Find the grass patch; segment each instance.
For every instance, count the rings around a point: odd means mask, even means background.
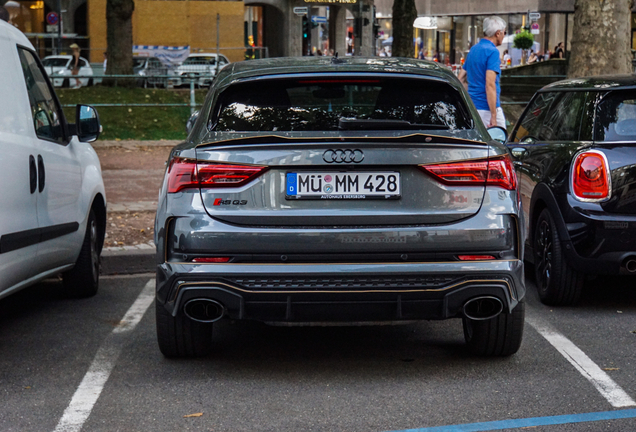
[[[177,140],[182,140],[186,138],[185,125],[190,115],[190,107],[96,107],[103,127],[103,132],[99,138],[103,140],[125,140],[129,139],[142,140],[158,140],[162,139]],[[179,90],[127,88],[94,86],[77,89],[57,89],[56,92],[62,104],[67,105],[84,104],[88,105],[108,103],[129,104],[136,103],[153,104],[176,103],[190,103],[190,90]],[[208,90],[195,90],[195,102],[201,105]],[[74,122],[75,114],[75,107],[63,108],[68,121]]]

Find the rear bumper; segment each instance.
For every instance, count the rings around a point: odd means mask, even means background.
[[[625,264],[630,259],[636,260],[636,216],[626,215],[614,215],[585,208],[577,201],[568,196],[567,207],[564,212],[564,220],[560,230],[566,231],[560,235],[564,240],[565,252],[568,260],[577,271],[588,274],[611,274],[632,275],[636,276],[636,272],[628,272]]]
[[[444,319],[462,316],[462,306],[468,299],[481,296],[493,296],[501,300],[506,310],[511,311],[525,295],[523,280],[523,262],[518,260],[464,263],[460,262],[439,263],[266,265],[165,263],[157,266],[157,300],[173,315],[181,313],[184,304],[193,299],[210,299],[222,304],[225,310],[225,316],[232,319],[248,319],[269,322],[342,322]]]

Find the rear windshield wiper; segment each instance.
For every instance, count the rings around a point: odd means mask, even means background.
[[[440,130],[447,130],[450,128],[446,125],[413,123],[403,120],[368,119],[363,119],[345,118],[343,117],[339,119],[339,130],[400,130],[419,129],[423,130],[427,129]]]

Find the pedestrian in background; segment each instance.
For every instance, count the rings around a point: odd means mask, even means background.
[[[488,127],[499,126],[506,127],[504,114],[500,104],[500,79],[501,71],[499,51],[496,47],[501,45],[506,34],[507,23],[499,17],[489,17],[483,20],[484,37],[470,49],[463,68],[458,77],[466,88],[484,124]]]
[[[69,67],[71,70],[71,75],[76,76],[79,74],[80,62],[80,47],[74,43],[70,45],[72,52],[73,58]],[[81,87],[80,79],[74,77],[74,84],[71,88],[77,88]]]
[[[563,42],[559,42],[557,46],[555,47],[554,58],[560,59],[564,59],[565,58],[565,54],[563,46]]]
[[[107,69],[108,53],[105,51],[103,54],[104,59],[103,62],[103,74],[105,74]]]

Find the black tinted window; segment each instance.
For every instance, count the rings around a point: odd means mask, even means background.
[[[449,85],[441,82],[424,80],[313,78],[293,80],[273,80],[269,82],[250,83],[234,85],[221,94],[217,107],[218,118],[212,118],[216,131],[329,131],[338,130],[341,119],[352,119],[368,121],[363,128],[381,130],[388,126],[372,120],[386,120],[410,122],[407,128],[424,129],[429,128],[455,130],[472,128],[472,123],[458,92]],[[394,130],[400,126],[393,125]]]
[[[62,113],[56,102],[50,85],[43,70],[39,65],[33,53],[24,49],[19,48],[18,50],[22,67],[31,107],[35,130],[38,137],[58,142],[63,144],[64,140]]]
[[[512,141],[515,142],[519,142],[531,138],[536,140],[539,139],[541,129],[545,118],[556,95],[556,93],[540,93],[534,99],[529,107],[525,112],[523,117],[517,129],[514,134]]]
[[[595,132],[594,138],[598,141],[636,141],[636,91],[622,91],[620,92],[611,92],[603,99],[596,109]]]
[[[585,100],[585,92],[563,92],[556,98],[546,116],[537,138],[542,141],[573,141],[579,139],[579,133]]]

